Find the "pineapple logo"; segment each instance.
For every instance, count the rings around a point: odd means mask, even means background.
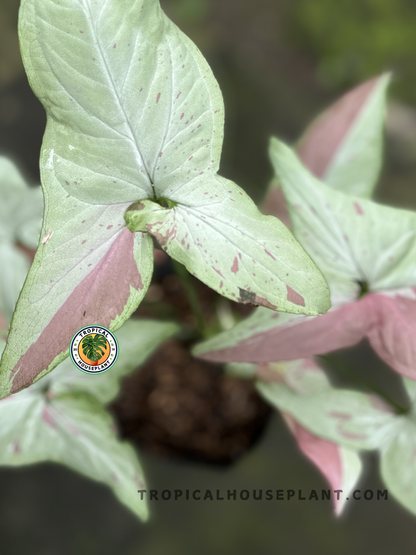
[[[105,372],[111,368],[117,360],[119,347],[116,337],[107,329],[101,326],[85,326],[76,332],[72,339],[70,346],[70,354],[72,361],[77,368],[86,373],[91,374],[96,374]]]

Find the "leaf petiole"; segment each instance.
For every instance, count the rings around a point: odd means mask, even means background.
[[[197,330],[201,337],[207,337],[206,328],[202,311],[199,300],[190,275],[185,266],[176,261],[172,257],[172,263],[175,270],[177,274],[180,278],[184,287],[191,309],[197,321]]]

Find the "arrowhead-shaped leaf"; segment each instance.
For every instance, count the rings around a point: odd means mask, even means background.
[[[136,490],[144,487],[142,471],[134,451],[128,444],[120,442],[117,438],[113,420],[100,404],[87,394],[63,395],[47,398],[36,389],[33,393],[30,389],[0,400],[0,413],[2,424],[0,439],[0,465],[14,466],[49,461],[62,463],[94,480],[106,483],[110,486],[117,497],[141,518],[147,519],[147,509],[144,501],[141,502]]]
[[[290,426],[294,432],[301,448],[309,458],[317,464],[330,481],[336,480],[339,467],[336,463],[335,448],[349,457],[346,448],[361,449],[376,449],[380,450],[381,474],[384,482],[389,491],[407,508],[416,515],[415,459],[416,447],[415,401],[416,397],[416,381],[407,379],[402,380],[410,398],[410,408],[403,414],[393,414],[378,397],[350,391],[333,389],[322,371],[311,361],[299,360],[289,363],[261,365],[257,372],[257,387],[261,394],[276,407],[290,415]],[[358,477],[359,467],[355,454],[350,452],[353,456],[349,469],[351,473],[348,480],[351,488]]]
[[[343,496],[339,498],[333,497],[336,515],[340,515],[344,508],[347,496],[356,485],[361,473],[362,467],[361,461],[356,452],[313,434],[289,414],[282,412],[283,417],[296,440],[301,451],[324,475],[333,490],[343,489]],[[250,379],[257,378],[265,382],[279,380],[295,392],[302,395],[313,394],[330,389],[330,384],[323,371],[310,361],[303,360],[291,365],[284,364],[274,365],[260,365],[240,363],[232,363],[225,366],[225,370],[228,374],[244,379]]]
[[[233,278],[241,237],[241,225],[255,225],[258,234],[265,234],[265,243],[282,237],[282,260],[278,262],[274,251],[262,248],[259,262],[250,262],[262,268],[257,282],[243,277],[223,285],[234,297],[247,295],[269,306],[315,314],[327,310],[329,303],[327,288],[322,276],[297,243],[280,226],[261,219],[247,199],[236,201],[236,232],[229,226],[218,234],[210,206],[198,199],[206,186],[213,198],[225,184],[214,175],[218,168],[223,134],[223,105],[220,90],[206,62],[195,46],[164,15],[157,0],[109,0],[101,4],[91,0],[75,3],[71,0],[23,0],[20,13],[20,35],[23,59],[30,84],[48,112],[48,122],[41,154],[42,185],[45,197],[45,215],[42,230],[42,240],[16,309],[1,367],[1,395],[18,391],[51,370],[66,357],[70,338],[83,324],[92,323],[116,330],[129,316],[141,300],[149,283],[152,266],[152,242],[149,234],[133,233],[125,228],[124,213],[130,204],[143,200],[178,202],[185,216],[192,207],[202,223],[205,217],[211,222],[210,256],[219,235],[239,235],[239,241],[235,248],[228,244],[224,255],[227,265],[231,249],[235,250],[227,273]],[[220,290],[220,275],[208,264],[200,271],[201,255],[191,263],[183,252],[177,256],[195,273]],[[262,291],[275,270],[279,302],[266,298]],[[249,244],[244,271],[253,278],[254,271],[247,263],[255,245]],[[226,184],[235,196],[241,191],[234,185]],[[182,228],[193,224],[185,217]],[[292,261],[299,277],[289,267]],[[164,232],[153,227],[154,234]]]
[[[295,235],[329,280],[332,274],[354,282],[366,282],[371,291],[402,288],[416,285],[416,213],[380,205],[368,200],[347,195],[331,189],[317,180],[305,169],[291,150],[276,139],[272,139],[270,150],[271,159],[281,183],[288,205]]]
[[[322,184],[305,169],[291,150],[274,139],[271,148],[271,156],[287,199],[295,235],[321,269],[330,287],[333,310],[316,318],[270,316],[260,310],[234,328],[197,346],[193,352],[208,359],[222,361],[262,362],[293,359],[327,352],[354,344],[366,335],[379,355],[399,372],[408,377],[415,377],[416,354],[409,339],[415,326],[414,304],[415,294],[412,288],[416,283],[416,213],[382,206],[371,201],[343,194]],[[372,293],[359,299],[360,283],[365,285]]]

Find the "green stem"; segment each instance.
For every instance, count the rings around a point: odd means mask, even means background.
[[[368,389],[372,391],[381,397],[393,407],[400,414],[408,413],[409,409],[404,407],[397,403],[376,386],[368,381],[361,378],[358,373],[348,368],[343,364],[333,360],[333,358],[327,355],[320,355],[319,358],[325,361],[338,370],[353,377],[360,383]]]
[[[180,278],[184,287],[191,309],[197,321],[197,329],[201,337],[206,337],[206,332],[204,320],[202,311],[199,300],[190,275],[185,266],[176,261],[173,258],[172,261],[173,265],[176,272]]]

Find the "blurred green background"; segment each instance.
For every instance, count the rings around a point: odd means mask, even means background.
[[[310,120],[346,90],[383,71],[394,70],[386,140],[386,159],[377,195],[380,201],[416,210],[416,39],[416,2],[409,0],[204,0],[162,0],[163,9],[200,48],[210,64],[223,92],[226,110],[226,127],[221,173],[246,189],[259,202],[273,173],[266,154],[269,137],[273,134],[291,142],[296,140]],[[416,547],[415,518],[393,501],[352,502],[343,518],[335,519],[329,502],[152,502],[150,523],[141,524],[116,501],[106,489],[58,466],[43,465],[24,469],[0,469],[0,550],[6,555],[36,554],[147,555],[166,553],[170,555],[205,554],[300,553],[317,554],[414,553]],[[314,468],[301,456],[280,418],[276,416],[259,444],[236,465],[225,470],[189,463],[141,455],[150,487],[161,489],[269,489],[320,489],[327,486]],[[11,155],[32,182],[39,180],[38,159],[45,122],[44,111],[30,90],[21,64],[16,35],[18,0],[0,0],[0,152]],[[400,400],[403,394],[398,379],[373,355],[365,343],[339,357]],[[360,488],[381,488],[375,455],[366,456],[366,469]],[[337,383],[349,385],[343,378],[332,376]]]

